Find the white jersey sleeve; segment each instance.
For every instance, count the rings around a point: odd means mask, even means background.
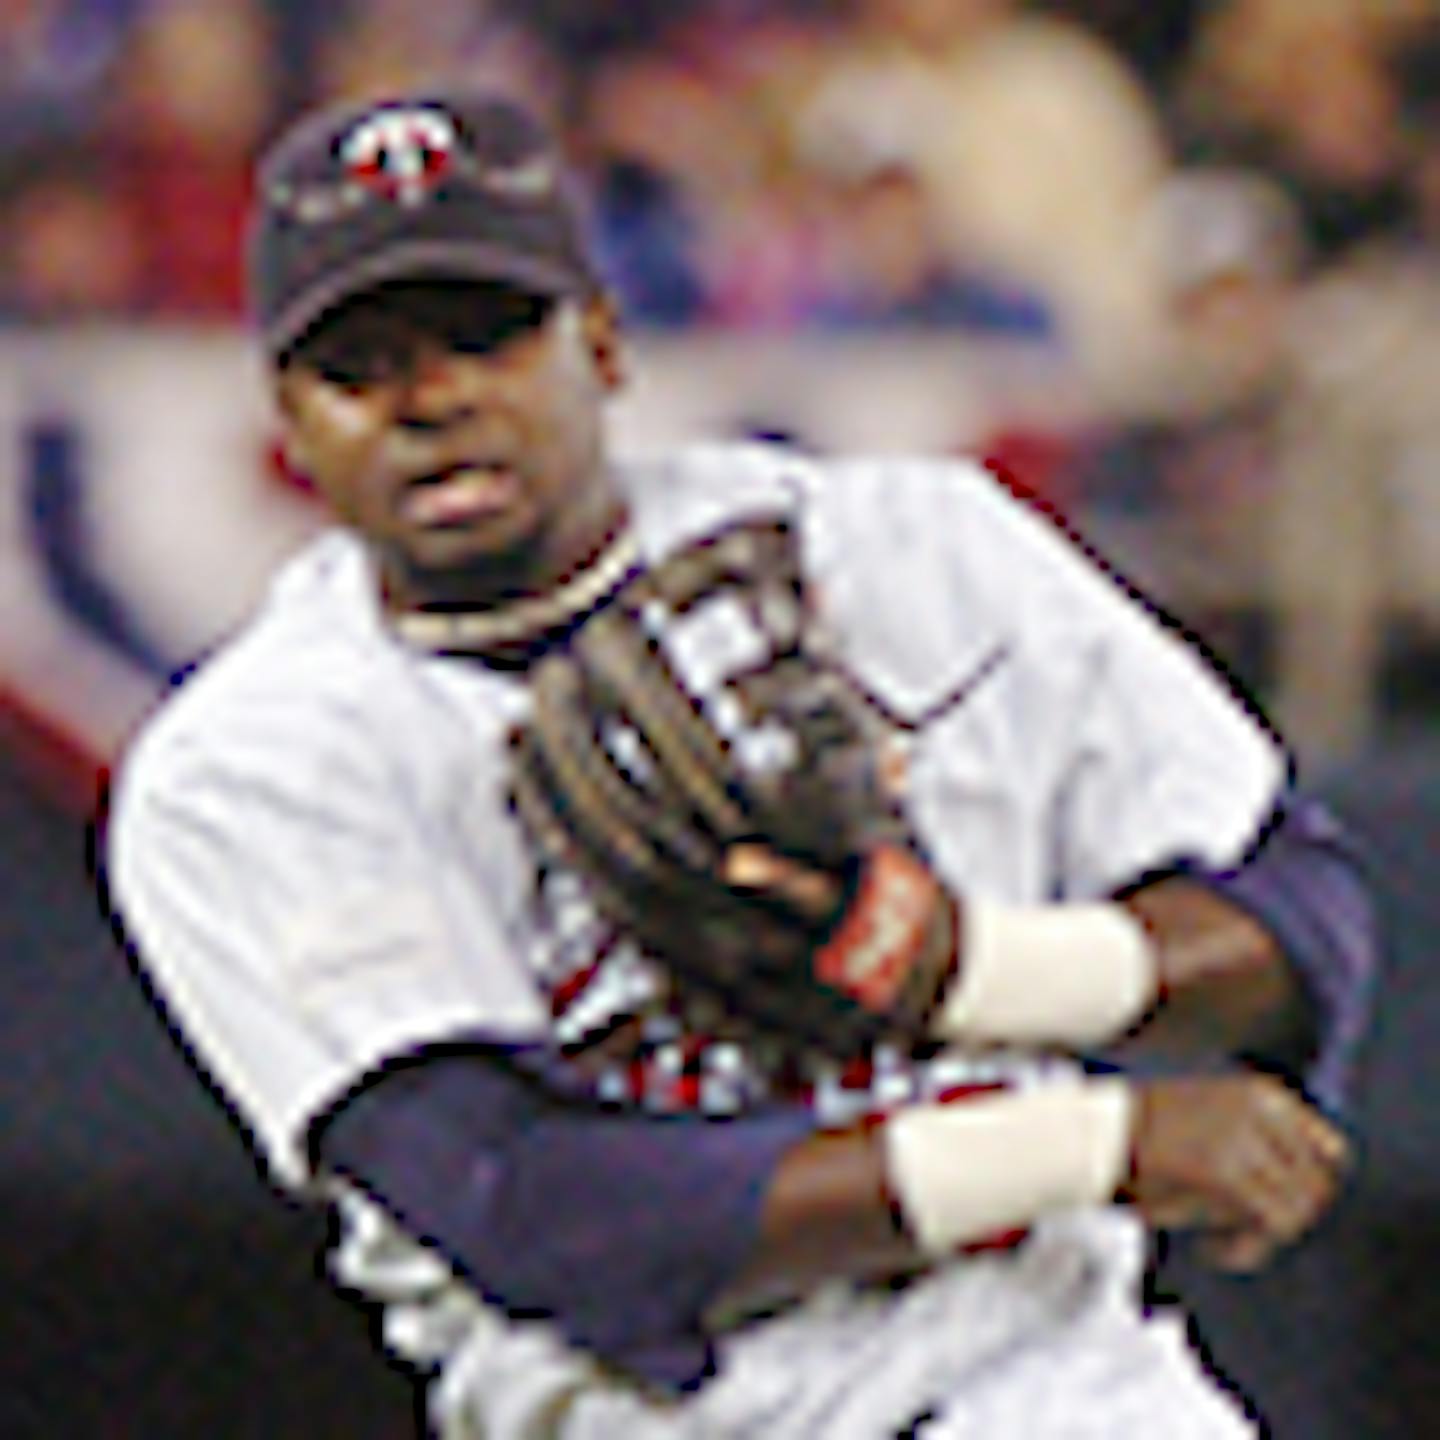
[[[253,688],[229,683],[223,659],[218,680],[202,672],[152,724],[127,761],[118,790],[107,845],[108,882],[119,916],[179,1035],[252,1132],[281,1180],[305,1181],[304,1136],[309,1123],[369,1071],[426,1043],[478,1032],[497,1039],[533,1037],[548,1018],[484,874],[476,872],[472,854],[435,833],[443,817],[419,801],[413,780],[376,739],[376,728],[329,705],[292,673],[257,700]],[[436,736],[416,733],[414,750],[434,755]],[[374,719],[383,730],[403,723],[381,705]]]
[[[910,799],[916,818],[959,884],[1024,901],[1095,897],[1183,858],[1221,867],[1238,861],[1268,819],[1288,774],[1283,749],[1200,652],[1043,517],[1032,512],[977,465],[898,460],[849,461],[814,471],[806,503],[809,552],[822,607],[835,646],[893,717],[910,750]]]

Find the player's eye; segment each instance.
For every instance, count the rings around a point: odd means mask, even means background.
[[[471,303],[456,304],[438,323],[444,345],[456,353],[475,355],[492,355],[514,340],[541,328],[553,309],[553,298],[501,289]]]
[[[356,391],[366,389],[383,381],[393,370],[385,365],[380,357],[373,355],[363,355],[337,360],[331,360],[315,367],[324,380],[333,386]]]
[[[374,336],[349,338],[315,346],[313,351],[298,358],[329,384],[357,392],[387,382],[402,373],[409,360],[411,346],[402,344],[397,339]]]

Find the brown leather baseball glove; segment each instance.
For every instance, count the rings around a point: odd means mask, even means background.
[[[954,969],[959,929],[957,903],[936,878],[881,777],[879,718],[841,666],[810,642],[797,540],[784,519],[741,525],[678,553],[634,579],[532,667],[533,715],[513,736],[515,808],[543,864],[567,866],[584,878],[599,909],[668,969],[683,991],[699,992],[741,1020],[844,1057],[885,1036],[916,1037]]]

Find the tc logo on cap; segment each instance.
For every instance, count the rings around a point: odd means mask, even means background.
[[[342,142],[341,157],[350,175],[369,190],[406,205],[417,205],[425,200],[451,168],[459,140],[451,120],[443,111],[433,108],[393,108],[375,112],[356,125]]]

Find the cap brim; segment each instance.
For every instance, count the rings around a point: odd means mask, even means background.
[[[539,258],[497,249],[481,242],[407,239],[328,270],[268,322],[261,337],[270,356],[280,356],[337,305],[387,282],[424,277],[463,279],[509,284],[537,294],[559,296],[581,293],[583,287],[575,273]]]

